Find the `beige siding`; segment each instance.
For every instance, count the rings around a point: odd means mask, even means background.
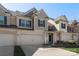
[[[53,43],[56,43],[59,39],[58,33],[53,33]]]
[[[67,33],[62,32],[60,36],[62,37],[60,37],[61,41],[68,42],[74,41],[78,41],[79,35],[78,37],[79,34],[77,33]],[[53,42],[56,43],[59,39],[59,34],[55,33],[53,33]],[[73,40],[72,38],[72,34],[73,34]]]
[[[16,29],[12,29],[8,28],[10,29],[6,28],[0,28],[0,34],[16,34]]]
[[[61,36],[61,40],[64,41],[71,41],[72,40],[77,41],[78,39],[78,33],[74,34],[70,33],[62,33]],[[73,34],[73,39],[72,37]]]
[[[39,18],[47,17],[47,15],[44,11],[43,9],[42,9],[38,11],[37,14]]]
[[[10,20],[10,25],[17,25],[17,21],[16,16],[9,16],[11,17]]]
[[[7,16],[7,25],[10,25],[10,18],[11,17]]]

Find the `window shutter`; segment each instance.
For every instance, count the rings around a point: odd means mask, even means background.
[[[7,24],[7,16],[4,16],[4,24]]]
[[[45,20],[43,20],[43,27],[45,27]]]
[[[38,18],[38,26],[40,26],[40,20]]]
[[[21,19],[19,19],[19,26],[21,26]]]
[[[29,21],[30,24],[29,24],[31,28],[31,21]]]

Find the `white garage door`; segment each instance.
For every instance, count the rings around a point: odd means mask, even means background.
[[[10,34],[0,34],[0,46],[3,46],[14,45],[14,35]]]
[[[17,39],[20,41],[18,43],[22,45],[26,45],[39,44],[44,44],[44,39],[42,35],[20,35],[19,37],[21,38]]]

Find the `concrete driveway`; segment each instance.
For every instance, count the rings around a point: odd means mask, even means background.
[[[13,56],[14,54],[14,46],[0,46],[0,56]]]
[[[26,56],[32,56],[38,49],[39,48],[43,46],[40,45],[24,45],[20,47],[23,49],[23,50]]]
[[[35,56],[78,56],[79,54],[72,52],[59,48],[40,48],[32,55]]]
[[[27,56],[79,56],[79,54],[72,52],[64,50],[65,49],[51,47],[49,46],[50,47],[45,46],[47,47],[40,45],[29,45],[25,46],[21,46],[21,47],[26,55]],[[0,56],[13,56],[14,54],[14,46],[0,46]]]
[[[56,48],[48,46],[45,47],[40,45],[36,45],[28,46],[30,45],[26,46],[21,46],[21,47],[26,55],[27,56],[78,56],[79,54],[65,50],[60,48]]]

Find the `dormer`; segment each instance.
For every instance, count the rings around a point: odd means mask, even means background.
[[[59,16],[56,20],[55,23],[59,25],[59,31],[67,32],[67,26],[68,22],[66,16],[65,15],[61,15],[63,16]]]
[[[38,13],[35,13],[34,20],[34,29],[37,30],[48,30],[48,24],[47,26],[48,16],[43,9],[40,10],[36,12]]]

